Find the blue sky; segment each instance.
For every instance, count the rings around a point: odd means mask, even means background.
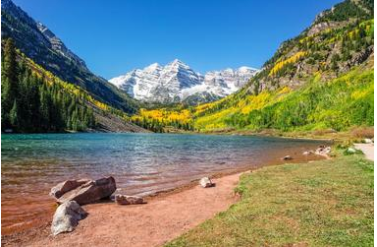
[[[35,19],[45,24],[74,52],[86,61],[89,68],[95,73],[109,79],[135,68],[141,68],[155,62],[165,64],[177,58],[190,65],[193,69],[202,73],[211,70],[223,69],[229,67],[234,68],[245,65],[260,68],[267,59],[271,57],[281,42],[298,34],[310,24],[319,12],[332,6],[341,0],[270,0],[266,1],[244,0],[111,0],[14,0],[14,2],[26,11]]]

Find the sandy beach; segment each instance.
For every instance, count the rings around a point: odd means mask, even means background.
[[[54,238],[49,235],[49,226],[47,225],[40,229],[22,233],[19,238],[3,239],[4,246],[133,246],[137,247],[146,246],[159,246],[183,233],[208,219],[212,218],[216,214],[229,208],[229,206],[236,202],[238,197],[233,190],[237,184],[239,179],[240,173],[226,176],[214,180],[217,186],[210,188],[202,189],[199,185],[179,192],[161,196],[154,198],[150,198],[147,204],[130,206],[122,206],[112,203],[106,203],[87,205],[83,207],[89,214],[87,218],[81,221],[75,231],[67,234],[61,234]]]
[[[216,186],[209,188],[201,188],[196,181],[169,191],[163,191],[153,196],[146,197],[147,204],[126,206],[122,206],[110,201],[82,206],[89,214],[85,219],[80,221],[79,224],[73,232],[59,235],[55,237],[51,236],[50,227],[51,221],[29,229],[2,236],[2,246],[137,246],[160,246],[184,233],[221,212],[226,210],[240,198],[234,192],[234,188],[238,185],[240,174],[251,171],[244,169],[232,174],[226,173],[219,173],[212,178]],[[317,155],[303,156],[300,150],[291,151],[294,157],[289,163],[298,163],[312,161],[325,158]],[[282,159],[277,159],[273,162],[265,164],[265,166],[285,163]]]

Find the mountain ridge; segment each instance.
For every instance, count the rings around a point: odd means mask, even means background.
[[[219,100],[194,107],[181,106],[177,107],[163,107],[159,109],[141,109],[138,116],[133,117],[135,123],[148,128],[151,124],[159,131],[173,132],[178,129],[205,132],[226,133],[235,131],[245,131],[251,133],[265,132],[274,133],[294,132],[301,131],[306,133],[322,131],[332,133],[340,131],[347,131],[358,126],[368,127],[373,126],[374,86],[373,76],[374,60],[374,31],[373,0],[346,0],[318,14],[312,24],[295,37],[283,42],[270,59],[265,62],[262,68],[246,85],[236,92]]]
[[[16,47],[27,56],[47,70],[62,78],[63,80],[81,87],[87,91],[95,98],[118,109],[120,109],[128,113],[133,113],[137,111],[138,107],[138,103],[126,94],[109,83],[103,78],[92,73],[87,67],[84,61],[71,51],[64,44],[54,33],[41,23],[36,21],[24,11],[10,0],[2,0],[1,5],[2,39],[11,38],[15,43]]]
[[[139,100],[151,103],[176,103],[192,100],[192,104],[199,102],[205,102],[224,97],[236,91],[246,84],[250,78],[254,76],[259,70],[251,67],[243,66],[237,69],[232,69],[228,68],[220,71],[209,71],[203,75],[194,71],[186,64],[178,59],[176,59],[164,66],[154,63],[142,69],[135,69],[123,75],[111,79],[108,81],[123,90],[132,97]],[[195,96],[197,100],[193,100]]]

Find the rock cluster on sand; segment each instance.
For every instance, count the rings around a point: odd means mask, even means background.
[[[142,198],[138,197],[128,196],[118,194],[116,195],[115,196],[115,202],[120,205],[125,205],[140,204],[144,204],[144,202]]]
[[[54,236],[60,233],[73,231],[78,224],[78,221],[84,218],[88,214],[79,206],[86,204],[93,203],[105,198],[109,198],[116,190],[116,185],[114,177],[105,177],[97,180],[79,179],[81,180],[68,180],[60,183],[51,189],[50,196],[54,197],[59,204],[61,204],[57,209],[54,215],[51,227],[51,231]]]
[[[56,199],[59,204],[70,201],[76,201],[80,205],[96,202],[102,199],[110,197],[116,190],[116,185],[114,177],[106,177],[96,180],[68,180],[59,184],[51,189],[50,195]]]
[[[199,183],[201,187],[202,186],[204,188],[214,187],[215,186],[215,182],[214,184],[209,177],[202,177],[204,178],[200,179]]]
[[[78,225],[78,221],[86,217],[88,215],[87,214],[76,201],[67,201],[59,206],[56,211],[53,217],[53,219],[51,227],[51,231],[54,236],[55,236],[60,233],[73,231],[76,226]]]

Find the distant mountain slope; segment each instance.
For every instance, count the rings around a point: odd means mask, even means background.
[[[149,66],[143,69],[136,69],[124,75],[108,80],[134,98],[142,101],[156,103],[176,103],[184,101],[190,104],[194,104],[211,101],[224,97],[236,91],[247,83],[251,77],[255,75],[259,70],[247,67],[242,67],[236,70],[228,69],[221,71],[212,71],[205,74],[204,76],[193,71],[188,65],[177,59],[165,66],[161,66],[156,63]]]
[[[64,80],[77,85],[88,91],[93,97],[112,106],[130,113],[134,112],[138,108],[138,104],[126,94],[119,90],[104,79],[93,74],[86,66],[85,62],[66,47],[62,41],[51,32],[48,28],[32,19],[29,15],[20,8],[13,4],[12,0],[2,0],[1,3],[2,38],[11,38],[15,41],[15,45],[25,54],[45,69],[51,72]]]
[[[263,71],[254,78],[249,85],[249,92],[256,93],[263,91],[265,89],[275,89],[284,86],[295,88],[299,87],[307,83],[309,78],[316,74],[320,73],[323,79],[329,79],[336,78],[339,73],[347,72],[355,66],[364,63],[374,51],[373,43],[374,37],[373,0],[346,0],[327,10],[326,10],[317,15],[312,25],[295,38],[283,42],[272,58],[267,61],[263,67]]]
[[[224,131],[242,129],[256,131],[266,129],[276,129],[284,131],[297,131],[320,130],[343,131],[355,126],[373,126],[374,122],[373,110],[374,104],[374,33],[373,0],[347,0],[319,14],[315,19],[313,24],[296,37],[285,42],[281,45],[272,58],[266,62],[261,70],[239,91],[215,102],[199,105],[193,108],[183,108],[152,110],[143,109],[133,118],[136,123],[148,127],[151,122],[161,131],[170,127],[186,129],[194,129],[198,131]]]
[[[1,104],[1,126],[2,132],[32,133],[45,132],[86,131],[115,132],[146,132],[148,131],[131,123],[129,117],[123,112],[93,98],[88,92],[76,85],[70,84],[62,80],[43,68],[32,60],[15,48],[13,40],[9,39],[2,40],[1,87],[2,91]]]
[[[197,117],[195,121],[196,128],[204,130],[234,129],[245,128],[256,130],[260,129],[273,128],[285,130],[302,129],[324,129],[343,130],[356,125],[373,125],[373,121],[374,89],[373,84],[374,34],[373,1],[365,0],[352,1],[347,0],[319,14],[311,26],[305,30],[298,36],[283,43],[272,58],[266,62],[261,72],[256,75],[240,92],[206,107]]]

